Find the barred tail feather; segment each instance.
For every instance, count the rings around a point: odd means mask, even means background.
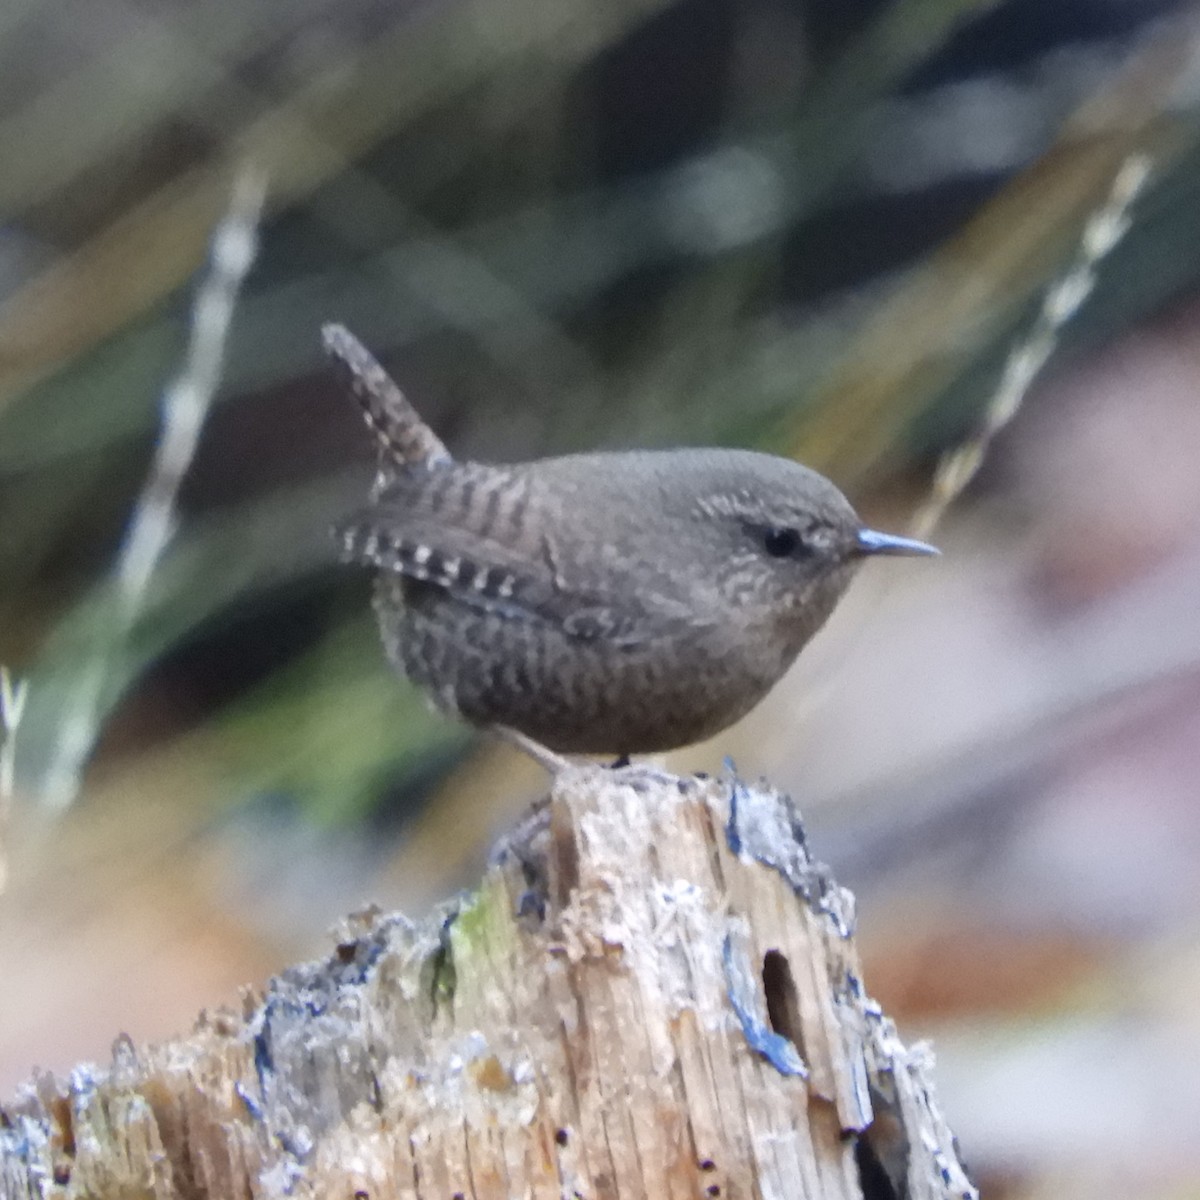
[[[450,462],[451,457],[444,444],[423,420],[395,383],[368,350],[343,325],[327,324],[322,329],[324,349],[337,368],[342,381],[361,406],[366,422],[376,439],[381,452],[381,468],[420,465],[430,466]]]

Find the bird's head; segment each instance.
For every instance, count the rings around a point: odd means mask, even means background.
[[[718,584],[726,602],[745,610],[749,616],[769,614],[777,625],[794,627],[800,646],[824,622],[847,587],[857,567],[868,557],[890,555],[936,555],[939,551],[925,543],[868,529],[840,491],[824,476],[791,460],[745,451],[715,451],[698,459],[696,485],[691,497],[691,523],[712,550],[720,550],[711,560],[722,564]]]

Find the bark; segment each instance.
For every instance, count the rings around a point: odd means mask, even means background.
[[[499,848],[478,889],[420,923],[372,910],[347,919],[328,960],[296,966],[245,998],[242,1011],[203,1016],[189,1038],[140,1050],[121,1038],[107,1068],[78,1067],[65,1082],[42,1075],[0,1111],[0,1186],[4,1200],[49,1196],[233,1198],[254,1197],[435,1198],[684,1197],[922,1198],[975,1196],[935,1102],[929,1050],[907,1049],[862,984],[855,948],[853,900],[808,853],[792,802],[771,790],[739,783],[582,767],[559,777],[549,802]]]

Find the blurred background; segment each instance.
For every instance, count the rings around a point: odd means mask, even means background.
[[[873,564],[791,675],[753,716],[712,743],[670,756],[672,768],[719,770],[725,754],[796,795],[815,850],[858,895],[867,984],[912,1037],[934,1038],[945,1111],[989,1197],[1200,1196],[1200,122],[1200,20],[1179,0],[419,0],[5,0],[0,30],[0,660],[26,688],[0,767],[6,888],[0,899],[0,1096],[34,1072],[107,1057],[115,1034],[164,1039],[298,957],[323,953],[333,921],[368,900],[418,913],[476,877],[491,842],[545,787],[533,764],[434,715],[384,664],[369,611],[369,579],[334,562],[328,527],[363,498],[374,467],[362,421],[321,365],[319,324],[341,320],[372,346],[456,454],[503,460],[596,446],[748,445],[797,456],[831,475],[876,526],[903,532],[927,492],[935,461],[974,429],[1006,363],[1131,154],[1149,157],[1151,177],[1022,408],[938,533],[943,560]],[[253,227],[259,254],[241,282],[238,243]],[[235,232],[209,250],[231,207]]]

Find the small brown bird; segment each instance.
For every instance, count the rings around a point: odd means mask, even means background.
[[[325,348],[360,404],[379,445],[379,469],[370,504],[337,530],[343,557],[379,569],[375,604],[387,655],[441,709],[506,736],[555,769],[562,753],[640,753],[666,751],[710,737],[743,716],[767,693],[830,614],[865,556],[937,554],[931,545],[866,529],[840,491],[823,476],[791,460],[743,450],[693,449],[577,454],[506,466],[455,461],[375,360],[346,329],[332,324],[323,329]]]

